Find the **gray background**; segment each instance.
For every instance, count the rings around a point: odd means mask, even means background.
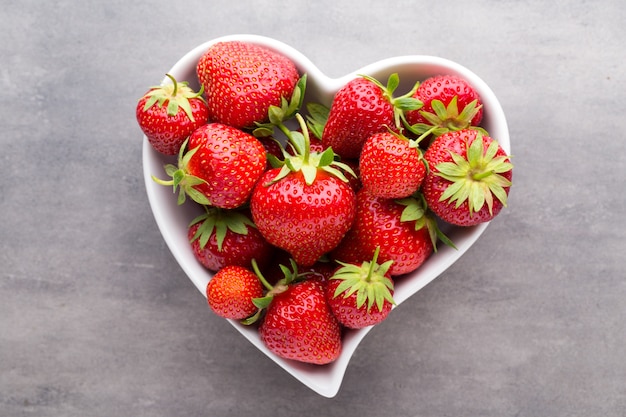
[[[626,259],[626,137],[626,65],[626,7],[623,1],[492,1],[452,2],[270,1],[2,1],[0,16],[0,235],[0,416],[327,416],[624,416],[626,412]],[[516,169],[509,207],[492,224],[475,246],[444,274],[396,310],[388,321],[373,330],[356,351],[337,397],[329,400],[310,391],[245,341],[230,325],[209,312],[204,300],[173,259],[161,237],[151,213],[142,179],[141,134],[133,116],[136,100],[188,50],[209,39],[238,32],[271,36],[300,50],[330,76],[340,76],[380,59],[407,54],[430,54],[452,59],[474,70],[498,94],[508,118]]]

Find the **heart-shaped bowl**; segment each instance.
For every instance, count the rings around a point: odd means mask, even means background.
[[[180,81],[188,81],[193,88],[198,89],[199,85],[196,74],[196,65],[200,57],[212,44],[222,41],[238,40],[262,45],[289,57],[296,65],[300,72],[308,74],[305,102],[312,101],[330,106],[335,93],[350,80],[361,74],[369,75],[385,83],[390,74],[398,72],[401,82],[397,92],[408,92],[413,84],[430,76],[445,74],[457,75],[468,81],[478,91],[483,103],[484,115],[482,125],[506,152],[510,154],[510,142],[507,122],[502,108],[495,95],[485,82],[470,70],[452,61],[433,56],[409,55],[385,59],[364,67],[339,78],[328,78],[307,58],[297,50],[277,40],[261,36],[244,34],[220,37],[199,45],[184,55],[168,72]],[[153,215],[165,241],[180,266],[202,295],[206,298],[206,286],[213,275],[195,259],[187,237],[188,223],[202,211],[195,203],[177,204],[177,197],[170,187],[165,187],[154,182],[152,176],[163,177],[165,163],[175,163],[175,158],[164,156],[155,151],[144,136],[143,145],[143,169],[146,188]],[[320,395],[331,398],[338,393],[348,364],[355,350],[371,328],[344,331],[342,355],[334,362],[327,365],[311,365],[283,359],[270,352],[263,344],[255,327],[247,327],[231,320],[232,326],[255,346],[295,378]],[[485,223],[477,226],[466,228],[446,228],[444,231],[456,245],[456,250],[444,245],[414,272],[397,280],[394,296],[397,307],[443,272],[462,256],[476,241],[489,225]],[[164,78],[163,83],[170,82],[168,78]]]

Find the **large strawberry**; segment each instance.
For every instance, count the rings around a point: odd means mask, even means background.
[[[429,132],[437,136],[452,130],[459,130],[471,127],[478,127],[482,119],[483,113],[481,98],[475,89],[464,79],[455,75],[438,75],[426,79],[420,84],[413,97],[423,102],[423,107],[418,110],[411,110],[406,112],[406,122],[412,126],[411,130],[419,135]]]
[[[380,262],[393,261],[389,271],[392,276],[405,274],[413,271],[423,264],[436,248],[437,237],[447,244],[453,246],[452,242],[438,229],[435,219],[427,210],[424,200],[420,195],[399,200],[388,199],[373,196],[363,188],[357,194],[357,213],[353,226],[336,249],[331,252],[331,258],[348,263],[359,263],[371,260],[378,247],[380,251],[378,258]]]
[[[430,209],[446,222],[461,226],[470,226],[489,221],[498,214],[506,204],[511,184],[513,166],[507,154],[494,139],[475,130],[467,129],[447,133],[434,140],[424,155],[430,168],[422,188],[423,194]]]
[[[426,174],[426,167],[422,157],[422,153],[418,146],[417,141],[410,140],[402,135],[390,132],[382,132],[370,136],[364,144],[359,161],[359,170],[363,187],[373,195],[385,198],[402,198],[410,196],[418,190]]]
[[[297,114],[303,132],[290,132],[290,142],[297,151],[296,155],[285,154],[285,160],[281,168],[274,168],[266,172],[258,182],[251,195],[250,206],[253,220],[259,230],[270,243],[290,253],[299,265],[308,266],[313,264],[323,255],[334,248],[351,226],[355,213],[355,193],[338,167],[351,171],[348,167],[335,161],[332,150],[328,149],[322,153],[310,152],[308,131],[301,116]]]
[[[266,152],[264,147],[254,136],[233,127],[219,123],[210,123],[200,127],[189,137],[185,153],[182,147],[179,156],[178,167],[171,164],[165,165],[165,171],[172,179],[166,181],[153,177],[155,181],[163,185],[170,185],[179,190],[179,204],[183,203],[187,195],[200,204],[229,209],[240,207],[248,201],[251,192],[257,181],[266,169]]]
[[[249,213],[238,210],[225,210],[214,207],[206,207],[206,212],[192,220],[188,229],[188,236],[194,255],[203,266],[212,271],[217,271],[228,265],[235,265],[250,267],[253,259],[262,267],[268,263],[273,255],[274,249],[262,236],[250,218]]]
[[[258,310],[253,301],[255,299],[263,296],[263,285],[255,273],[248,269],[240,266],[230,265],[219,270],[212,278],[207,285],[206,289],[207,301],[211,309],[220,316],[229,319],[242,320],[254,315]]]
[[[397,74],[393,74],[389,77],[386,87],[370,76],[360,76],[350,81],[337,92],[331,105],[327,120],[323,128],[322,141],[325,146],[332,147],[335,152],[343,158],[358,158],[364,143],[368,137],[375,133],[387,131],[388,129],[397,130],[401,127],[401,120],[405,117],[403,112],[420,108],[421,102],[410,97],[417,87],[417,83],[412,91],[403,96],[395,98],[393,94],[399,84],[399,78]]]
[[[280,106],[282,100],[290,98],[299,79],[299,73],[293,62],[286,57],[264,46],[240,41],[227,41],[214,44],[201,56],[197,65],[197,76],[204,88],[209,110],[210,120],[241,128],[251,128],[258,122],[266,121],[269,106]]]
[[[393,261],[388,261],[382,264],[377,263],[379,248],[377,248],[371,261],[366,261],[359,264],[342,263],[331,277],[326,288],[326,294],[331,310],[341,324],[349,328],[357,329],[380,323],[387,317],[395,303],[393,299],[394,284],[389,270]]]
[[[285,269],[285,278],[280,280],[276,285],[271,286],[256,268],[257,274],[269,291],[266,296],[254,300],[256,307],[264,309],[265,314],[259,327],[259,333],[262,341],[269,350],[280,357],[301,362],[321,365],[331,363],[339,357],[342,349],[341,326],[331,311],[325,296],[324,284],[319,279],[306,279],[306,276],[298,274],[296,265],[292,263],[292,270]]]
[[[165,74],[172,82],[152,87],[138,102],[136,108],[136,118],[141,129],[154,149],[166,155],[177,155],[183,143],[192,132],[208,121],[208,111],[206,103],[202,97],[203,88],[196,92],[189,87],[187,82],[178,82],[171,74]]]

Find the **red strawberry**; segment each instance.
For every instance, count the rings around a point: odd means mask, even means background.
[[[262,341],[271,352],[283,358],[320,365],[331,363],[339,357],[342,348],[341,333],[341,326],[331,311],[325,297],[324,287],[320,281],[313,279],[309,279],[300,282],[277,285],[267,306],[264,318],[259,328],[259,333]]]
[[[438,75],[427,79],[422,82],[413,96],[423,102],[423,108],[406,112],[406,121],[413,126],[411,130],[415,133],[421,135],[427,132],[432,132],[436,137],[450,130],[459,130],[474,126],[479,126],[482,119],[483,112],[481,99],[476,91],[466,80],[454,75]]]
[[[302,172],[294,172],[276,182],[272,182],[281,170],[276,168],[267,172],[261,179],[252,194],[251,203],[252,215],[255,223],[265,238],[272,244],[289,252],[299,265],[308,266],[313,264],[323,255],[335,247],[350,227],[355,214],[355,195],[349,185],[324,171],[319,172],[312,183],[308,184]]]
[[[412,141],[401,135],[389,132],[373,134],[365,143],[359,159],[359,168],[363,187],[368,190],[370,194],[385,198],[402,198],[410,196],[418,190],[426,174],[426,167],[423,161],[422,154],[416,141]]]
[[[173,185],[174,189],[180,186],[179,199],[180,204],[185,201],[186,194],[198,203],[228,209],[236,208],[247,202],[251,192],[257,181],[266,169],[266,155],[264,146],[253,136],[233,127],[218,123],[209,123],[197,129],[189,138],[187,146],[189,150],[184,155],[182,147],[177,167],[169,164],[164,168],[172,180],[164,181],[153,177],[154,180],[163,185]]]
[[[240,266],[231,265],[220,269],[207,284],[206,292],[208,304],[213,311],[220,316],[228,319],[241,320],[248,318],[256,313],[259,309],[253,304],[253,299],[258,298],[263,296],[263,285],[256,275],[252,271]]]
[[[183,143],[192,132],[208,121],[208,111],[206,103],[202,97],[203,89],[201,88],[199,92],[195,92],[189,87],[187,82],[178,82],[171,74],[165,74],[173,82],[153,87],[138,101],[136,108],[136,118],[141,129],[154,149],[165,155],[177,155]]]
[[[259,230],[270,243],[290,253],[298,265],[309,266],[313,264],[323,255],[334,248],[351,226],[355,211],[355,195],[346,178],[336,167],[349,170],[344,164],[336,162],[331,148],[320,154],[310,152],[308,132],[301,116],[297,114],[303,133],[290,131],[290,141],[298,153],[294,157],[287,154],[283,167],[268,170],[259,181],[253,191],[250,204],[253,219]]]
[[[251,262],[254,258],[261,267],[265,266],[271,259],[274,249],[261,235],[247,213],[233,210],[225,210],[207,206],[206,213],[195,218],[191,223],[188,230],[188,235],[194,255],[203,266],[212,271],[217,271],[226,266],[233,265],[251,267]]]
[[[357,212],[353,226],[337,248],[331,252],[331,258],[348,263],[359,263],[371,260],[378,247],[380,251],[378,258],[380,262],[393,261],[389,271],[392,276],[401,275],[414,271],[433,253],[437,237],[447,244],[452,245],[448,238],[442,234],[436,226],[434,218],[427,213],[423,199],[410,197],[402,200],[387,199],[373,196],[363,189],[357,193]]]
[[[426,176],[422,190],[430,209],[444,221],[461,226],[470,226],[489,221],[498,214],[506,204],[511,184],[513,166],[506,153],[495,140],[475,130],[466,129],[447,133],[434,140],[424,155],[431,170]]]
[[[366,261],[360,264],[342,263],[342,267],[338,268],[328,283],[326,289],[326,294],[331,310],[341,324],[349,328],[358,329],[382,322],[388,315],[395,303],[393,299],[394,284],[389,271],[393,261],[388,261],[382,264],[376,263],[380,248],[377,248],[371,261]]]
[[[376,80],[367,76],[361,76],[350,81],[337,92],[333,100],[322,134],[322,141],[325,146],[332,147],[334,151],[343,158],[358,158],[364,143],[372,134],[386,131],[390,129],[398,131],[404,110],[420,108],[421,104],[418,100],[409,98],[413,91],[402,97],[394,98],[393,94],[399,83],[398,74],[391,74],[385,87]]]
[[[299,78],[299,74],[293,62],[286,57],[264,46],[238,41],[214,43],[202,56],[197,65],[197,76],[204,88],[208,103],[210,120],[241,128],[254,127],[255,123],[267,120],[269,106],[281,106],[281,99],[291,97]]]

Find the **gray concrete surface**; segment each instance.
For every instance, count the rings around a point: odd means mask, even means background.
[[[321,0],[309,3],[278,1],[69,1],[51,2],[3,0],[0,15],[0,235],[0,416],[381,416],[539,416],[620,417],[626,415],[626,167],[626,63],[626,5],[621,1],[575,1],[373,2]],[[508,117],[516,169],[510,204],[469,252],[439,278],[396,310],[387,322],[372,331],[356,351],[338,395],[330,400],[310,391],[242,339],[229,324],[212,315],[163,242],[149,208],[142,177],[141,135],[133,117],[136,100],[185,52],[205,40],[232,33],[252,33],[274,37],[300,50],[330,76],[339,76],[379,59],[408,54],[433,54],[452,59],[476,71],[497,93]]]

